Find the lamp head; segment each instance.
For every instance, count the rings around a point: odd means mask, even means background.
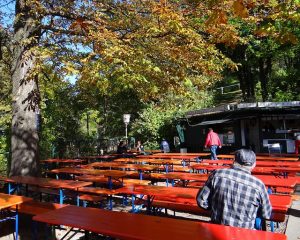
[[[123,114],[123,121],[126,125],[127,124],[130,122],[130,118],[131,114]]]

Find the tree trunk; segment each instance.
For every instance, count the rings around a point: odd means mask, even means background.
[[[32,50],[37,43],[39,35],[38,22],[30,6],[26,5],[26,0],[16,1],[16,18],[14,24],[13,53],[12,76],[13,92],[12,90],[13,98],[12,109],[13,113],[12,118],[12,129],[11,148],[12,154],[10,176],[35,176],[39,175],[39,169],[38,146],[39,141],[36,114],[40,97],[37,82],[37,77],[33,75],[32,71],[35,63],[35,57]]]
[[[270,57],[266,58],[268,59],[259,59],[259,77],[261,84],[261,92],[263,101],[267,101],[269,97],[268,84],[272,67],[272,62]]]

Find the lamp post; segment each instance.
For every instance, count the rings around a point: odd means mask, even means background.
[[[123,121],[125,125],[125,134],[126,140],[127,142],[127,136],[128,138],[127,133],[127,127],[130,121],[130,116],[132,115],[128,114],[123,114]]]

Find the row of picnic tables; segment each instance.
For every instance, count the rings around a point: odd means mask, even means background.
[[[60,203],[63,203],[64,197],[64,190],[73,190],[78,194],[81,192],[91,192],[95,191],[95,194],[108,195],[130,195],[134,196],[141,195],[147,196],[143,198],[149,210],[155,198],[163,202],[167,202],[171,199],[180,204],[189,206],[190,208],[199,209],[199,213],[201,212],[196,203],[196,196],[198,189],[192,188],[142,185],[144,180],[139,180],[138,186],[136,180],[131,184],[128,177],[132,176],[136,177],[136,171],[140,177],[142,173],[147,172],[147,177],[152,180],[166,179],[164,180],[196,181],[205,182],[208,175],[204,174],[184,172],[154,172],[163,169],[158,166],[169,161],[161,162],[154,159],[162,158],[162,156],[147,158],[152,161],[152,164],[125,164],[119,160],[109,163],[95,163],[78,167],[56,169],[50,172],[58,174],[62,173],[76,175],[76,180],[51,179],[47,178],[15,177],[4,179],[9,185],[9,192],[11,193],[13,189],[10,184],[25,184],[27,189],[29,185],[45,188],[58,189],[60,197]],[[133,238],[133,236],[139,236],[144,239],[159,239],[163,233],[159,229],[158,236],[154,236],[154,226],[157,221],[161,222],[159,226],[166,226],[174,220],[180,222],[171,225],[185,224],[181,220],[164,218],[149,216],[135,217],[141,215],[134,215],[127,213],[117,213],[99,209],[83,208],[73,206],[69,206],[45,214],[36,216],[35,220],[52,224],[63,225],[81,228],[85,230],[108,235],[109,236],[130,239],[140,239],[139,237]],[[228,227],[212,224],[187,221],[187,228],[191,228],[191,235],[199,237],[199,234],[207,234],[207,239],[220,239],[216,230],[229,233],[224,235],[224,239],[230,239],[233,235],[240,239],[247,239],[247,236],[257,239],[285,239],[285,235]],[[290,188],[294,188],[297,183],[298,179],[290,176],[287,178],[283,179],[278,176],[261,175],[260,178],[264,181],[267,186],[277,187],[282,186]],[[273,206],[273,210],[285,214],[291,203],[291,196],[287,195],[271,195],[270,199]],[[188,155],[170,155],[166,159],[179,161],[189,161],[186,167],[191,168],[191,163],[196,156]],[[163,231],[168,237],[175,233],[174,238],[177,239],[185,237],[193,238],[185,231],[181,231],[177,232],[178,229],[173,228]],[[135,230],[137,225],[141,219],[148,221],[151,228],[148,233],[138,227],[139,230]],[[110,223],[112,230],[104,229],[100,216],[115,219]],[[99,181],[103,183],[103,178],[109,183],[109,189],[97,189],[91,186]],[[65,164],[83,164],[85,160],[83,159],[75,161],[71,159],[69,160],[60,160]],[[120,223],[126,222],[130,225],[123,229],[116,220],[121,218]],[[97,218],[97,227],[94,219],[91,225],[88,221],[94,213]],[[121,183],[119,188],[113,189],[112,185],[116,182]],[[117,169],[115,170],[103,170],[93,168],[102,168]],[[227,161],[221,164],[229,165],[232,164]],[[210,164],[210,162],[202,162],[201,164]],[[146,157],[141,157],[144,162],[145,163]],[[127,216],[132,221],[126,221]],[[60,162],[55,160],[49,160],[52,162]],[[218,165],[212,165],[217,166],[222,163],[218,161]],[[164,170],[170,170],[166,166]],[[170,162],[167,164],[174,164],[174,162]],[[290,167],[285,164],[284,167]],[[76,216],[70,216],[75,213]],[[66,219],[70,218],[70,222]],[[124,236],[131,236],[127,238]],[[59,217],[61,215],[65,217]]]
[[[125,194],[134,196],[139,194],[147,196],[147,206],[149,210],[152,200],[156,197],[170,198],[179,202],[186,205],[191,205],[191,207],[196,207],[196,195],[198,191],[197,189],[173,187],[153,186],[131,186],[127,187],[123,187],[118,189],[108,191],[107,189],[102,191],[98,192],[98,194]],[[45,180],[44,178],[22,177],[13,177],[6,180],[9,182],[20,183],[28,185],[32,185],[41,187],[65,189],[71,189],[79,191],[84,186],[88,186],[92,183],[86,182],[85,183],[71,180]],[[291,203],[291,199],[289,196],[271,195],[270,198],[274,211],[286,212]],[[54,224],[68,225],[65,221],[65,217],[55,217],[56,222],[52,222],[52,220],[47,219],[47,214],[44,216],[38,216],[33,219],[40,221],[44,221],[50,224]],[[76,225],[69,225],[72,227],[76,227],[83,228],[82,224],[87,224],[83,217],[80,221],[76,222]],[[90,229],[83,229],[85,230],[94,231],[94,225],[90,225]],[[57,213],[52,213],[49,215],[61,214],[55,211]],[[98,211],[104,214],[110,214],[102,211]],[[236,234],[234,228],[230,231],[232,231]],[[67,211],[66,209],[61,211],[62,212]],[[208,238],[211,239],[217,239],[215,238]],[[80,212],[81,210],[75,210]],[[284,239],[283,237],[278,239]],[[69,217],[68,213],[66,216]],[[199,213],[201,210],[199,208]],[[19,204],[19,202],[15,204]]]

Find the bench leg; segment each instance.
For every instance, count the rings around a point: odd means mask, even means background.
[[[261,227],[262,222],[261,224],[261,218],[256,218],[255,221],[255,229],[260,230],[261,230],[262,226]]]
[[[134,214],[135,210],[135,202],[134,204],[135,200],[135,195],[132,195],[132,211]]]
[[[37,225],[38,223],[37,222],[32,220],[32,230],[33,240],[37,240],[38,238],[38,234]]]
[[[89,240],[89,231],[86,231],[85,229],[85,240]]]
[[[15,221],[15,234],[16,232],[15,240],[18,240],[19,230],[18,232],[19,226],[18,222],[19,224],[18,210],[18,206],[16,206],[16,210]]]
[[[274,232],[274,222],[272,221],[270,221],[270,224],[271,232]]]

